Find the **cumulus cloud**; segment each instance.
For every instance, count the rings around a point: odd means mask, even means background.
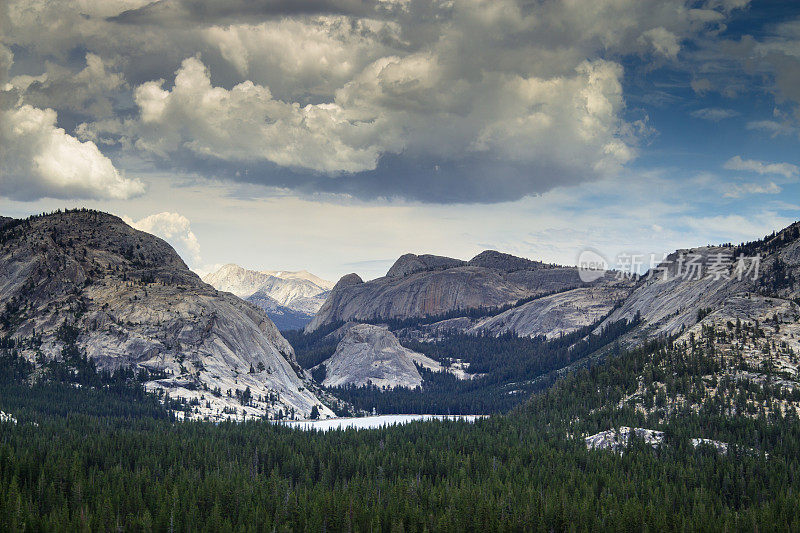
[[[269,89],[247,81],[228,90],[212,86],[207,70],[197,57],[184,60],[177,73],[174,86],[171,90],[162,89],[163,81],[145,83],[135,90],[135,100],[139,108],[141,121],[136,147],[165,157],[180,148],[184,148],[200,156],[241,161],[266,160],[280,165],[330,173],[360,171],[374,169],[380,153],[399,150],[398,133],[385,118],[376,113],[365,113],[344,108],[336,102],[303,106],[274,99]]]
[[[733,170],[754,172],[763,175],[781,175],[788,179],[796,178],[800,173],[800,168],[796,165],[788,163],[768,163],[761,161],[748,159],[744,159],[740,156],[734,156],[724,164],[724,169]]]
[[[65,75],[56,76],[60,81],[53,85],[47,85],[52,78],[49,72],[38,79],[19,77],[10,78],[9,71],[14,61],[13,52],[0,44],[0,196],[18,200],[34,200],[46,197],[52,198],[125,199],[143,194],[146,188],[139,180],[126,178],[91,140],[82,142],[57,126],[57,112],[50,108],[42,109],[26,103],[26,93],[34,83],[41,88],[68,90],[98,82],[96,74],[106,74],[101,61],[97,56],[87,55],[87,66],[74,81],[65,81],[70,77]],[[99,89],[119,86],[121,82],[118,78]]]
[[[443,80],[442,67],[433,56],[423,55],[402,58],[392,57],[379,60],[337,94],[332,102],[303,106],[274,99],[269,89],[246,81],[229,90],[212,86],[207,70],[198,58],[186,59],[178,71],[173,88],[163,89],[163,81],[149,82],[136,88],[135,100],[141,112],[136,147],[164,157],[182,148],[199,156],[238,161],[266,160],[278,165],[334,174],[375,170],[380,155],[412,149],[432,156],[449,157],[470,152],[486,152],[510,162],[528,163],[538,167],[568,165],[577,170],[598,172],[630,160],[633,152],[622,135],[619,113],[624,106],[620,78],[623,72],[618,64],[601,60],[580,64],[569,77],[543,78],[515,76],[494,80],[473,91],[484,93],[478,98],[455,91],[438,90]],[[462,126],[450,134],[449,143],[433,144],[457,126]],[[450,109],[459,99],[464,103],[460,113],[452,113]],[[501,101],[487,112],[486,103],[490,97]],[[438,115],[442,120],[429,120]]]
[[[23,101],[37,107],[49,107],[73,111],[97,118],[107,117],[113,114],[112,102],[108,95],[124,87],[125,83],[123,76],[117,72],[109,72],[101,56],[88,52],[85,57],[86,66],[77,73],[70,69],[51,62],[45,64],[46,71],[38,76],[24,75],[16,76],[10,80],[10,84],[19,92]]]
[[[0,24],[6,40],[26,49],[29,55],[54,61],[47,68],[15,77],[17,88],[33,107],[50,107],[73,122],[67,133],[108,150],[122,149],[127,156],[218,177],[311,191],[342,192],[362,197],[394,196],[431,201],[495,201],[511,199],[606,176],[635,158],[647,124],[643,113],[628,110],[622,85],[631,55],[648,62],[678,58],[683,45],[724,27],[730,11],[742,6],[742,1],[692,3],[685,0],[598,0],[591,2],[523,2],[516,0],[445,2],[389,0],[333,0],[293,1],[129,0],[111,3],[94,0],[67,0],[59,5],[43,0],[9,0],[0,11]],[[85,65],[75,66],[74,50],[86,50]],[[87,81],[72,88],[65,85],[67,78]]]
[[[125,178],[92,142],[82,142],[56,126],[56,112],[51,109],[38,109],[26,104],[20,107],[0,111],[0,194],[9,198],[23,200],[32,200],[44,197],[57,198],[84,198],[127,199],[144,193],[144,186],[139,180]]]
[[[147,216],[137,221],[129,217],[122,217],[125,222],[136,229],[150,233],[160,237],[172,245],[181,256],[189,259],[191,264],[198,264],[201,259],[199,242],[192,230],[190,220],[178,213],[170,212],[162,212]]]
[[[224,22],[239,21],[254,17],[272,17],[292,15],[329,14],[370,15],[378,11],[381,2],[373,0],[304,0],[300,2],[293,0],[272,0],[264,2],[254,2],[246,0],[231,0],[224,2],[218,2],[211,0],[158,0],[139,7],[130,9],[110,18],[111,21],[128,24],[182,25],[200,23],[206,24]]]

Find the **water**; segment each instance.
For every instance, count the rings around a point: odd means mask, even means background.
[[[337,418],[321,420],[283,421],[277,423],[303,430],[310,430],[327,431],[333,429],[372,429],[386,426],[401,425],[414,421],[427,420],[461,420],[472,422],[485,415],[431,415],[409,414],[394,414],[349,418]]]

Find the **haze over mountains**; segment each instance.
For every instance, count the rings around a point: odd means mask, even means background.
[[[257,271],[245,269],[235,264],[227,264],[215,272],[205,275],[202,280],[220,290],[230,292],[241,298],[246,299],[264,310],[280,330],[302,328],[309,322],[323,304],[333,284],[306,271]]]

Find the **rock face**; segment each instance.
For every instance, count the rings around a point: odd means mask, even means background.
[[[797,298],[800,294],[800,223],[795,223],[763,239],[734,248],[730,246],[715,246],[675,251],[655,270],[654,275],[643,280],[622,306],[608,317],[606,322],[632,318],[637,312],[641,314],[643,325],[637,339],[669,334],[677,334],[697,323],[700,314],[721,311],[725,320],[738,318],[745,319],[758,311],[751,300],[747,313],[742,313],[742,302],[755,294],[770,295],[788,300]],[[719,263],[721,255],[728,258],[719,276],[715,274],[715,263]],[[690,258],[700,267],[701,276],[691,276]],[[743,263],[738,262],[741,255],[745,258]]]
[[[333,284],[305,271],[257,271],[245,269],[235,264],[227,264],[214,273],[206,275],[202,280],[220,290],[230,292],[262,308],[280,329],[298,329],[304,327],[323,304]]]
[[[655,448],[659,447],[664,442],[664,432],[660,431],[642,428],[633,428],[625,426],[621,426],[618,430],[614,429],[605,431],[586,437],[585,442],[588,449],[593,450],[605,449],[621,453],[627,448],[631,439],[636,438]]]
[[[669,256],[652,277],[645,278],[622,306],[607,318],[606,323],[623,319],[631,319],[639,312],[649,335],[674,334],[697,322],[698,312],[702,309],[719,307],[727,299],[735,295],[755,290],[752,282],[731,278],[708,276],[707,272],[715,256],[720,253],[732,255],[732,249],[723,247],[705,247],[688,250],[679,250]],[[698,256],[697,264],[701,265],[700,275],[696,276],[688,272],[686,264],[679,261],[680,257],[686,257]]]
[[[477,321],[468,331],[475,332],[486,331],[496,335],[510,332],[520,336],[534,337],[538,336],[555,337],[573,332],[583,327],[592,325],[610,313],[616,304],[623,301],[630,293],[633,288],[633,282],[621,280],[597,286],[579,288],[536,299],[494,316]]]
[[[446,257],[427,254],[421,255],[417,255],[409,253],[402,256],[397,260],[387,273],[387,278],[401,278],[417,272],[437,270],[443,270],[460,266],[464,266],[465,262],[460,260]]]
[[[529,297],[562,291],[586,285],[580,279],[576,268],[552,266],[496,252],[484,252],[468,262],[438,256],[406,254],[400,258],[384,277],[363,283],[354,273],[346,276],[333,288],[325,303],[305,330],[311,332],[323,326],[341,321],[368,321],[425,317],[474,308],[504,306]]]
[[[422,384],[422,378],[417,368],[416,364],[434,370],[441,370],[441,366],[435,361],[423,355],[403,347],[395,336],[386,327],[367,324],[351,324],[346,327],[344,335],[339,343],[333,356],[322,363],[325,367],[326,376],[322,384],[328,387],[337,387],[347,385],[365,386],[371,384],[381,388],[393,388],[397,387],[416,388]]]
[[[316,404],[324,417],[333,415],[308,388],[307,380],[295,362],[292,348],[263,311],[231,294],[218,291],[193,274],[165,241],[131,228],[116,216],[90,211],[76,211],[42,216],[0,228],[0,301],[6,303],[0,322],[0,335],[8,335],[22,342],[21,354],[34,361],[40,355],[47,359],[59,359],[66,342],[65,327],[77,332],[74,343],[102,369],[143,368],[166,376],[148,383],[146,387],[199,403],[189,416],[223,418],[236,409],[236,416],[274,416],[280,411],[305,417]],[[249,388],[252,402],[241,402],[236,399]]]

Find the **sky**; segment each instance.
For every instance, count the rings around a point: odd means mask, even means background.
[[[800,218],[800,2],[731,0],[229,0],[0,0],[0,215],[18,217],[66,207],[90,207],[114,213],[133,226],[168,240],[196,273],[205,274],[228,262],[263,270],[307,270],[333,281],[352,271],[367,279],[381,276],[402,253],[432,253],[467,259],[488,248],[548,262],[574,264],[586,248],[600,253],[614,266],[623,253],[655,258],[679,248],[759,238]]]

